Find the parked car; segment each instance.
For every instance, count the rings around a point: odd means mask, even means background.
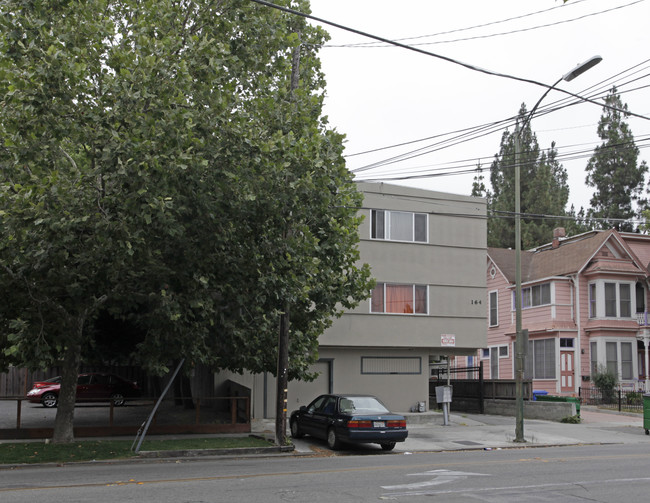
[[[392,450],[398,442],[404,441],[408,435],[405,416],[391,413],[377,397],[368,395],[338,395],[327,394],[319,396],[307,406],[302,406],[298,411],[293,411],[290,417],[290,426],[292,437],[299,438],[306,434],[318,438],[326,440],[329,447],[334,450],[340,449],[342,443],[377,443],[386,451]]]
[[[115,406],[120,406],[124,404],[127,398],[133,398],[141,396],[141,391],[136,382],[129,381],[117,375],[108,373],[79,373],[77,384],[76,400],[89,402],[100,401],[112,401]],[[44,407],[51,408],[57,406],[60,387],[61,377],[57,376],[43,381],[34,382],[32,389],[27,393],[27,397],[31,403],[41,403]]]

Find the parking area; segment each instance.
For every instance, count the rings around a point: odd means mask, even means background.
[[[233,417],[230,411],[202,405],[200,400],[194,400],[194,408],[186,408],[170,399],[162,402],[150,426],[150,433],[202,433],[243,432],[250,431],[250,422]],[[85,437],[135,434],[154,409],[155,399],[136,399],[118,407],[106,402],[92,403],[78,403],[75,408],[74,422],[76,435]],[[57,409],[44,407],[40,404],[31,403],[24,398],[0,398],[0,439],[21,438],[47,438],[52,435]]]

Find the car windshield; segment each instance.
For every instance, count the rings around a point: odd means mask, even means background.
[[[350,414],[354,413],[359,414],[385,414],[389,412],[383,404],[375,397],[365,396],[363,397],[342,397],[340,404],[340,408],[341,412]]]

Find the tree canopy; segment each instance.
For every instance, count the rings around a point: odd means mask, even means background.
[[[298,18],[245,1],[171,1],[99,0],[26,3],[4,0],[0,1],[0,183],[0,290],[10,294],[0,306],[0,365],[63,366],[63,379],[55,428],[55,441],[71,441],[76,374],[85,349],[93,345],[91,326],[101,313],[129,321],[144,334],[135,351],[144,366],[163,374],[169,362],[180,355],[190,361],[227,369],[275,372],[278,316],[291,305],[290,376],[303,376],[316,357],[317,337],[344,308],[353,307],[370,292],[369,267],[358,265],[358,209],[362,202],[342,159],[342,136],[329,129],[321,111],[325,83],[316,54],[327,34]],[[291,65],[297,47],[300,51],[300,66]]]
[[[594,224],[597,228],[614,228],[624,231],[634,231],[634,225],[626,221],[639,215],[638,207],[644,208],[647,202],[641,198],[645,183],[645,176],[648,171],[646,161],[638,162],[639,150],[635,143],[633,135],[626,121],[627,105],[622,102],[615,86],[605,99],[605,104],[598,126],[598,134],[603,143],[595,148],[594,152],[586,168],[587,173],[586,184],[595,190],[590,202],[591,207],[588,211],[588,217],[602,219]],[[612,223],[606,220],[612,218]]]
[[[552,239],[552,231],[556,227],[565,225],[562,218],[551,218],[565,216],[569,192],[566,169],[557,161],[557,151],[553,142],[549,149],[540,151],[536,136],[531,129],[530,121],[524,121],[527,115],[526,107],[523,103],[518,113],[519,123],[525,124],[522,130],[512,133],[506,130],[502,136],[500,149],[490,167],[490,189],[486,190],[481,177],[475,178],[472,194],[477,196],[485,192],[491,217],[488,221],[488,245],[494,247],[513,248],[515,243],[514,223],[515,197],[515,135],[520,134],[520,188],[522,243],[522,247],[529,248],[548,242]]]

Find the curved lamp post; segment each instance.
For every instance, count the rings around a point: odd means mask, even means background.
[[[562,81],[570,81],[588,70],[602,61],[602,57],[598,56],[593,57],[577,66],[557,80],[553,85],[549,87],[525,118],[520,130],[518,121],[514,137],[515,141],[515,299],[516,321],[515,364],[516,394],[516,419],[515,442],[525,442],[523,420],[523,384],[524,360],[527,349],[522,330],[521,265],[521,223],[520,178],[520,135],[532,118],[543,99]]]

